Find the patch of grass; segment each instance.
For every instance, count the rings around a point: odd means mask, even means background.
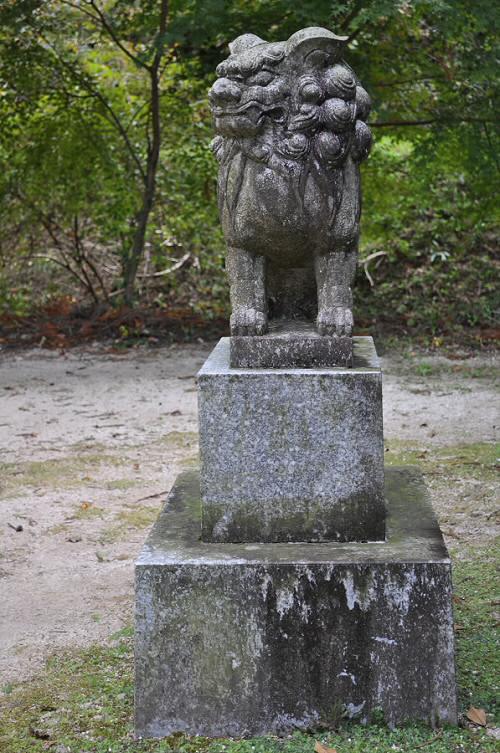
[[[179,465],[185,468],[187,468],[196,467],[199,463],[199,456],[200,455],[196,454],[195,455],[191,455],[179,461]]]
[[[467,559],[454,562],[454,611],[458,637],[457,642],[457,660],[459,695],[463,709],[472,706],[483,708],[493,715],[497,724],[500,724],[500,709],[498,696],[500,688],[500,642],[498,634],[498,603],[500,599],[500,564],[497,549],[478,552],[465,553]]]
[[[104,512],[103,508],[95,505],[93,503],[84,501],[79,504],[76,508],[74,513],[72,517],[74,519],[82,520],[94,518],[103,516]]]
[[[198,434],[195,432],[188,432],[172,431],[164,435],[158,440],[161,444],[165,444],[173,449],[179,449],[190,448],[198,439]]]
[[[125,509],[118,513],[115,517],[120,523],[109,528],[100,538],[100,544],[107,544],[113,543],[125,537],[130,528],[134,528],[141,529],[149,527],[156,519],[160,510],[156,507],[144,506],[139,506],[132,509]]]
[[[61,533],[66,533],[70,530],[68,525],[64,523],[60,523],[53,526],[48,529],[47,528],[47,533],[53,535],[57,535]]]
[[[105,483],[105,488],[109,490],[126,490],[133,487],[138,485],[139,481],[135,479],[127,479],[123,478],[110,481]]]
[[[128,626],[111,636],[111,645],[92,647],[83,651],[58,654],[49,661],[45,672],[36,681],[9,687],[0,700],[0,750],[4,753],[41,753],[59,744],[79,753],[312,753],[317,739],[341,753],[414,753],[423,750],[433,753],[495,753],[498,743],[483,730],[446,728],[436,733],[423,725],[409,725],[391,731],[381,721],[366,727],[349,723],[342,724],[335,732],[308,734],[298,732],[286,738],[269,736],[246,740],[191,738],[179,734],[162,740],[134,740],[132,736],[133,682],[132,629]],[[463,712],[471,705],[482,707],[490,714],[495,712],[495,676],[499,677],[498,654],[495,650],[495,633],[491,602],[496,598],[494,587],[496,569],[492,551],[467,551],[467,558],[455,566],[456,618],[462,629],[457,632],[459,693]]]
[[[0,463],[0,477],[2,481],[2,497],[13,497],[23,488],[31,487],[53,489],[66,489],[85,485],[89,478],[88,473],[98,473],[103,466],[114,466],[124,464],[128,460],[116,456],[100,454],[80,454],[76,455],[40,461],[30,461],[19,463]]]
[[[87,452],[91,451],[94,453],[100,452],[104,453],[109,450],[109,446],[101,442],[96,442],[93,440],[80,440],[76,442],[69,445],[68,446],[72,451],[77,452]]]
[[[121,520],[128,526],[138,528],[143,528],[148,526],[157,518],[159,510],[155,507],[147,506],[141,506],[130,510],[123,510],[116,515],[117,519]]]
[[[432,363],[421,361],[414,364],[411,372],[416,375],[422,377],[452,377],[458,375],[462,378],[477,379],[495,379],[498,374],[498,367],[494,365],[483,365],[479,366],[465,362],[456,364],[440,361]]]
[[[133,638],[134,634],[134,630],[131,625],[127,625],[114,633],[110,636],[110,641],[116,641],[118,642],[125,638]]]
[[[423,376],[424,377],[429,376],[436,373],[435,370],[437,368],[433,365],[425,362],[420,362],[422,363],[417,364],[415,369],[415,373],[419,376]]]
[[[436,473],[444,469],[448,475],[477,478],[483,480],[490,480],[498,478],[500,447],[495,443],[477,443],[462,445],[429,448],[410,441],[388,440],[386,444],[385,465],[419,465],[425,473]]]

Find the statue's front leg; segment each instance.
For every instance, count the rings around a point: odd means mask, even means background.
[[[316,256],[315,261],[315,273],[317,286],[318,306],[317,328],[320,335],[351,335],[353,326],[352,303],[352,294],[351,287],[353,283],[356,269],[357,257],[357,244],[352,244],[352,246],[338,251],[333,250],[326,254]]]
[[[229,278],[232,313],[230,319],[230,327],[231,335],[261,335],[266,333],[268,328],[265,270],[265,257],[250,253],[243,249],[235,247],[228,247],[226,266]]]

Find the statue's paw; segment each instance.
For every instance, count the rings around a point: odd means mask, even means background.
[[[317,318],[317,328],[320,335],[326,335],[351,336],[353,325],[353,317],[352,312],[349,308],[340,306],[320,311]]]
[[[268,321],[266,315],[262,312],[255,309],[249,308],[231,314],[230,321],[230,330],[232,336],[242,335],[246,336],[263,335],[268,331]]]

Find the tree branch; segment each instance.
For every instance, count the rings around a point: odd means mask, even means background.
[[[142,205],[136,216],[136,225],[132,247],[127,259],[124,277],[125,287],[125,300],[127,304],[132,305],[134,286],[140,260],[143,254],[148,220],[155,201],[156,189],[156,177],[160,154],[161,138],[160,93],[160,83],[159,72],[164,50],[164,36],[166,30],[169,6],[168,0],[161,0],[160,13],[158,26],[157,47],[152,63],[148,68],[150,79],[150,118],[151,136],[147,133],[148,141],[148,149],[146,174]]]
[[[115,31],[103,12],[94,0],[88,0],[88,2],[98,15],[102,27],[104,28],[108,35],[124,54],[137,65],[149,71],[149,66],[143,61],[131,52],[121,41],[117,36]]]
[[[417,83],[423,82],[438,81],[445,81],[444,77],[436,76],[426,76],[422,77],[417,77],[409,79],[397,81],[376,83],[372,84],[372,88],[381,88],[388,87],[388,88]]]
[[[354,3],[353,9],[349,12],[343,20],[340,25],[340,30],[346,30],[349,25],[359,14],[363,8],[363,2],[360,0]]]
[[[76,256],[76,261],[86,282],[89,291],[96,304],[99,303],[99,299],[89,275],[85,267],[86,258],[80,236],[79,227],[78,215],[74,214],[73,233],[73,239]]]
[[[491,121],[480,118],[459,118],[455,120],[448,120],[441,118],[431,118],[424,120],[399,120],[375,122],[369,122],[368,124],[370,128],[384,127],[399,127],[422,126],[440,123],[444,125],[453,126],[462,123],[492,123],[497,121]]]
[[[141,162],[130,140],[127,132],[120,119],[108,101],[99,90],[99,89],[92,85],[86,76],[81,74],[77,69],[62,57],[52,43],[46,37],[41,36],[46,45],[52,52],[59,62],[78,82],[82,86],[96,98],[103,106],[110,117],[111,122],[119,132],[123,139],[127,149],[138,169],[143,181],[147,179]]]
[[[192,252],[188,252],[175,263],[172,267],[156,272],[148,274],[138,274],[137,276],[142,279],[147,278],[156,278],[165,276],[170,274],[181,269],[186,266],[192,261],[193,257],[191,253]]]
[[[89,11],[80,5],[74,3],[69,0],[60,0],[61,3],[70,7],[86,15],[94,21],[99,23],[99,18]]]

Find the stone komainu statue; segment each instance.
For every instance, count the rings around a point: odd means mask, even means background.
[[[228,248],[227,262],[232,304],[231,335],[259,335],[267,332],[269,317],[316,319],[320,335],[350,335],[353,323],[351,286],[356,268],[360,212],[359,163],[368,155],[372,136],[366,123],[371,101],[350,67],[340,59],[347,40],[321,28],[307,28],[292,35],[286,42],[269,43],[252,34],[241,35],[230,46],[230,56],[217,67],[218,77],[209,94],[217,135],[211,145],[220,164],[218,187],[220,216]]]

